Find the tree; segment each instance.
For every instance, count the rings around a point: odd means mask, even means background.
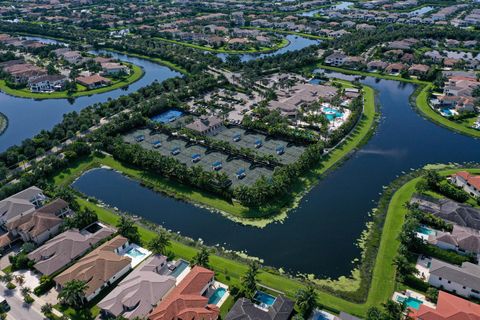
[[[313,310],[317,305],[317,294],[314,287],[310,284],[305,288],[303,288],[297,291],[296,296],[297,302],[296,300],[296,305],[299,313],[306,319],[307,319]]]
[[[21,275],[16,275],[14,278],[15,282],[21,287],[24,285],[25,281],[25,276],[20,274]]]
[[[74,279],[68,282],[66,282],[58,296],[62,304],[75,308],[79,308],[83,307],[85,300],[85,292],[88,287],[84,281]]]
[[[367,311],[367,313],[366,320],[383,320],[383,316],[382,312],[379,308],[374,306],[375,307],[370,307]]]
[[[430,287],[427,289],[426,296],[428,299],[429,300],[435,303],[437,301],[439,292],[438,289],[431,287]]]
[[[46,317],[49,318],[51,316],[53,309],[53,305],[49,303],[45,303],[47,304],[42,305],[41,310],[42,314]]]
[[[194,256],[191,262],[192,262],[193,265],[203,266],[201,267],[209,268],[209,256],[210,254],[207,248],[206,247],[202,247],[200,251]]]
[[[162,230],[160,233],[147,244],[147,248],[155,254],[167,255],[167,247],[170,246],[170,236],[167,232]]]
[[[28,287],[22,287],[21,289],[21,293],[23,297],[25,297],[29,295],[31,295],[29,294],[33,291]]]
[[[247,298],[252,299],[254,296],[257,289],[257,279],[256,279],[259,271],[259,267],[257,263],[258,262],[253,261],[249,263],[249,268],[245,274],[242,278],[243,282],[243,289],[244,293]]]
[[[129,218],[128,216],[122,215],[117,225],[118,233],[123,236],[125,237],[131,242],[139,244],[141,243],[140,236],[138,229],[133,220],[133,219]]]

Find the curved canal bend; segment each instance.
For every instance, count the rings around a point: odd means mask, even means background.
[[[477,161],[480,157],[479,140],[453,133],[426,120],[415,112],[409,102],[409,96],[416,90],[412,84],[369,78],[362,81],[377,90],[382,114],[376,133],[367,144],[340,167],[332,172],[305,196],[297,209],[293,210],[284,222],[272,224],[262,229],[235,224],[222,216],[167,197],[149,190],[113,171],[98,169],[87,173],[74,183],[74,187],[85,194],[95,197],[121,210],[144,217],[167,228],[196,239],[201,238],[209,245],[222,245],[229,249],[245,251],[250,255],[264,259],[266,264],[281,267],[291,272],[312,273],[320,277],[336,277],[349,274],[352,268],[351,262],[361,254],[355,244],[369,219],[368,214],[375,206],[383,187],[387,185],[397,176],[413,168],[418,168],[430,163]]]
[[[41,100],[27,99],[10,96],[0,91],[0,112],[3,112],[9,120],[9,126],[4,134],[0,135],[0,152],[4,151],[9,147],[18,144],[25,139],[30,138],[37,134],[42,130],[48,130],[61,121],[63,114],[75,111],[79,111],[84,108],[95,103],[104,102],[109,98],[114,99],[122,95],[126,95],[150,84],[155,81],[162,81],[177,76],[181,76],[181,74],[166,67],[151,61],[105,50],[101,50],[102,53],[106,52],[118,59],[135,64],[143,68],[144,72],[144,76],[139,80],[125,88],[95,95],[78,97],[71,101],[64,99],[57,99]],[[271,53],[255,55],[249,54],[239,55],[242,61],[246,61],[254,59],[260,59],[267,56],[276,55],[291,51],[300,50],[313,44],[319,43],[318,41],[292,35],[288,35],[289,44],[285,47]],[[41,41],[47,43],[63,43],[56,40],[38,37],[24,37],[28,39]],[[218,54],[222,59],[226,59],[226,55]]]
[[[0,152],[5,150],[9,147],[18,144],[25,139],[31,138],[42,130],[49,130],[56,124],[62,121],[63,114],[74,111],[78,111],[90,105],[101,102],[106,102],[109,98],[114,99],[119,97],[136,91],[150,84],[155,81],[162,81],[177,76],[181,76],[181,74],[166,67],[150,61],[112,52],[107,52],[115,58],[138,65],[144,69],[144,76],[140,79],[127,87],[118,89],[103,93],[90,96],[82,96],[70,101],[67,99],[54,99],[40,100],[28,99],[10,96],[0,91],[0,112],[4,113],[7,117],[9,121],[9,125],[4,134],[0,136]],[[55,43],[55,40],[32,37],[26,37],[29,39],[33,39],[45,42]]]

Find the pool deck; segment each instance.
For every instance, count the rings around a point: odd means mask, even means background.
[[[392,299],[395,302],[399,303],[398,300],[400,298],[406,299],[411,298],[416,299],[420,301],[425,305],[429,307],[434,308],[436,307],[436,305],[426,300],[426,299],[425,295],[416,292],[408,289],[404,292],[394,292]]]
[[[223,303],[227,300],[230,295],[227,285],[217,281],[214,281],[213,285],[209,288],[206,296],[208,299],[214,294],[216,290],[220,288],[224,288],[226,290],[224,295],[221,298],[216,304],[219,308],[223,305]]]
[[[119,255],[124,256],[126,256],[132,259],[131,263],[131,267],[134,268],[137,266],[149,256],[153,253],[152,252],[133,243],[132,242],[129,246],[119,253]],[[137,257],[135,257],[128,254],[129,250],[133,250],[131,249],[135,249],[142,253],[144,255]]]

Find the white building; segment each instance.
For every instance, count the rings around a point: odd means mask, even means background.
[[[458,172],[455,174],[451,176],[452,180],[453,183],[459,187],[463,188],[463,190],[470,194],[472,196],[476,197],[480,197],[480,176],[476,176],[469,173],[465,171],[461,171],[463,172]]]
[[[465,261],[460,267],[436,259],[432,259],[429,271],[428,283],[433,286],[456,294],[468,298],[472,297],[476,298],[480,298],[480,266]]]

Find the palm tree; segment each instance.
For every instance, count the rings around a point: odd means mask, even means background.
[[[21,275],[16,275],[14,278],[15,282],[21,287],[24,285],[25,281],[25,276],[20,274]]]
[[[74,308],[80,308],[83,306],[85,297],[85,292],[88,287],[84,281],[74,279],[66,283],[65,284],[62,289],[58,296],[61,303],[70,306]]]
[[[122,215],[117,225],[118,231],[119,234],[129,239],[130,242],[134,242],[135,243],[140,244],[140,236],[138,230],[138,229],[135,225],[134,220],[128,217],[129,216]]]
[[[52,313],[53,307],[53,305],[49,303],[45,303],[41,308],[41,311],[45,317],[49,318]]]
[[[209,256],[210,254],[207,248],[206,247],[202,247],[200,251],[193,257],[192,261],[191,261],[193,265],[200,266],[207,268],[209,268]]]
[[[296,305],[299,312],[304,318],[307,318],[316,306],[317,304],[317,294],[314,287],[312,285],[308,285],[307,287],[299,290],[296,294]]]
[[[147,244],[147,248],[155,254],[157,254],[166,255],[167,251],[167,247],[170,246],[170,236],[167,232],[162,230],[160,233]]]
[[[10,283],[13,279],[13,277],[11,273],[6,273],[2,276],[1,276],[0,280],[6,284]]]
[[[243,289],[246,297],[250,299],[252,299],[254,296],[257,289],[257,283],[256,278],[258,274],[259,270],[259,268],[258,264],[254,261],[249,263],[249,268],[245,274],[242,278],[243,282]]]
[[[21,289],[21,293],[23,297],[25,297],[29,296],[32,291],[29,287],[22,287]]]

